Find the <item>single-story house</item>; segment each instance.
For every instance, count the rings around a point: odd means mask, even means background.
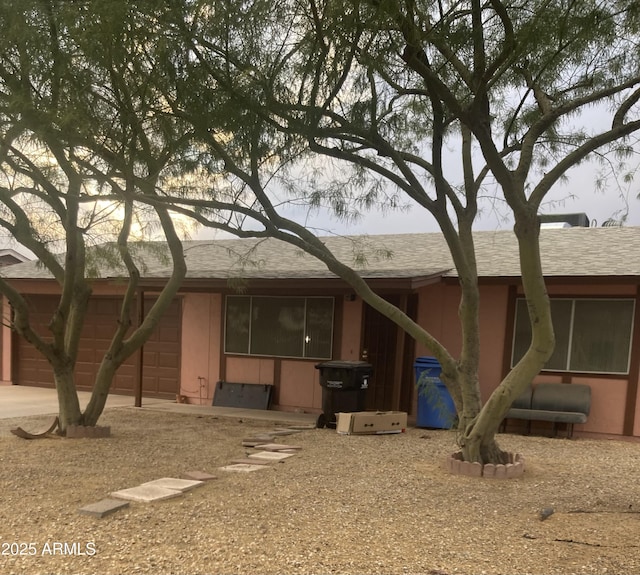
[[[430,353],[357,297],[351,288],[314,258],[287,244],[273,240],[228,239],[183,242],[189,273],[178,296],[141,357],[132,357],[119,371],[112,391],[132,394],[137,378],[142,378],[143,395],[161,397],[185,396],[190,403],[210,404],[218,381],[273,385],[272,407],[279,410],[321,412],[322,394],[316,363],[329,359],[366,360],[374,366],[367,398],[367,409],[397,409],[416,414],[414,360]],[[640,370],[640,227],[574,228],[541,230],[541,245],[558,342],[556,351],[538,381],[586,383],[592,387],[592,407],[587,423],[576,427],[576,432],[640,436],[638,385]],[[461,341],[457,310],[460,296],[456,271],[441,233],[327,238],[323,240],[344,262],[358,261],[357,268],[374,290],[401,308],[456,354]],[[481,296],[481,350],[480,380],[484,397],[492,391],[528,343],[528,329],[520,279],[517,242],[511,230],[477,232],[475,236]],[[88,388],[114,327],[118,302],[124,287],[118,270],[103,269],[95,284],[77,369],[78,386]],[[5,325],[2,331],[0,366],[2,382],[26,385],[52,385],[52,375],[45,360]],[[1,274],[30,299],[34,320],[45,326],[59,290],[46,271],[31,261],[3,268]],[[153,249],[146,254],[142,286],[147,304],[168,275],[167,261]]]

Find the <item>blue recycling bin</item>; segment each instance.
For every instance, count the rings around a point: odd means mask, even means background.
[[[457,414],[453,400],[440,376],[442,369],[437,359],[433,357],[418,357],[414,364],[418,394],[416,427],[439,429],[451,429],[455,423]]]

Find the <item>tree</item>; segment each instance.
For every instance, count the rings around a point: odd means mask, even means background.
[[[172,263],[172,274],[140,325],[131,325],[142,274],[132,241],[134,223],[145,218],[137,196],[154,196],[163,181],[174,176],[172,168],[180,155],[184,135],[179,125],[156,113],[158,99],[139,75],[153,73],[137,67],[136,54],[146,44],[150,21],[141,14],[130,14],[121,3],[98,3],[91,9],[69,3],[29,2],[4,2],[0,11],[0,162],[2,181],[0,185],[0,225],[24,246],[31,250],[59,284],[61,296],[49,325],[49,337],[37,332],[30,319],[30,302],[7,281],[0,279],[0,290],[14,310],[12,328],[37,348],[52,365],[59,402],[59,431],[64,434],[69,424],[95,426],[103,410],[110,386],[118,367],[146,341],[177,292],[186,272],[182,246],[169,211],[163,206],[155,206],[152,217],[161,227]],[[100,365],[89,404],[82,413],[73,378],[84,318],[92,291],[92,272],[109,250],[90,246],[96,239],[115,238],[109,257],[119,259],[127,280],[118,325]],[[64,253],[55,252],[62,245]]]
[[[174,4],[163,20],[163,57],[155,63],[165,67],[165,97],[175,115],[194,126],[202,166],[217,182],[226,176],[227,189],[217,184],[209,197],[165,196],[161,199],[205,224],[243,236],[273,236],[289,242],[319,258],[369,303],[431,349],[442,365],[442,375],[460,414],[459,441],[465,461],[504,462],[494,436],[509,406],[539,372],[553,351],[554,337],[539,251],[539,207],[552,186],[595,152],[622,151],[639,128],[640,64],[638,41],[639,7],[629,0],[440,1],[436,3],[377,0],[252,1],[236,3],[201,0]],[[367,206],[387,194],[410,197],[436,218],[449,247],[460,278],[462,349],[456,358],[426,331],[372,291],[348,263],[337,260],[308,228],[283,215],[274,199],[274,183],[303,197],[313,205],[331,205],[342,216],[358,202]],[[532,332],[532,345],[482,406],[478,378],[480,344],[478,325],[479,291],[472,227],[477,215],[479,194],[493,189],[512,211]],[[300,178],[305,162],[318,165],[319,158],[334,161],[342,172],[351,166],[350,178]],[[590,126],[589,112],[594,108],[609,121]],[[458,166],[451,168],[451,155],[458,156]],[[241,221],[221,216],[236,213]]]

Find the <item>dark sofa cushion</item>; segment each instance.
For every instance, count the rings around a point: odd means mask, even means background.
[[[533,389],[531,385],[529,385],[522,394],[515,399],[511,407],[517,409],[531,409]]]
[[[563,384],[541,383],[534,386],[531,406],[532,410],[564,412],[575,412],[588,415],[590,411],[591,399],[591,390],[590,386],[582,384]]]

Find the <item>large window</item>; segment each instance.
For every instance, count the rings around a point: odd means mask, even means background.
[[[555,351],[545,366],[545,370],[617,374],[628,374],[634,311],[634,300],[628,299],[551,299],[551,311],[556,341]],[[512,366],[524,355],[531,341],[531,331],[525,299],[517,299],[513,347]]]
[[[280,297],[258,296],[229,296],[226,300],[225,335],[225,352],[238,354],[325,359],[331,359],[334,304],[334,299],[326,297]]]

